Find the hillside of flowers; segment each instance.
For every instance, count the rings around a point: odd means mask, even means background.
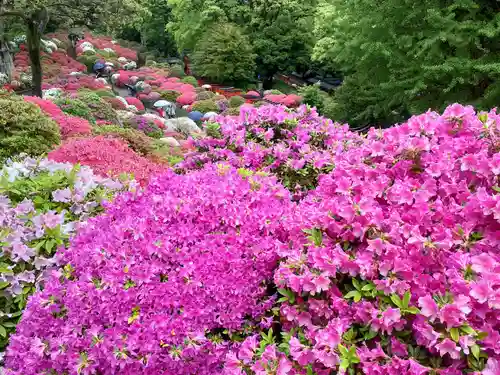
[[[498,177],[500,173],[500,117],[495,110],[485,113],[456,104],[440,114],[430,111],[386,130],[372,130],[364,137],[349,131],[348,126],[331,122],[304,106],[294,110],[281,106],[243,107],[239,116],[217,116],[202,126],[207,136],[193,141],[194,149],[174,171],[166,167],[141,188],[135,187],[104,206],[106,211],[82,225],[67,247],[58,248],[57,265],[30,299],[8,346],[5,363],[6,374],[147,374],[170,373],[187,374],[324,375],[334,373],[390,375],[399,373],[415,375],[498,374],[500,363],[500,279]],[[65,146],[49,155],[66,155]],[[22,220],[24,207],[12,220]],[[72,138],[69,142],[82,142],[89,138]]]

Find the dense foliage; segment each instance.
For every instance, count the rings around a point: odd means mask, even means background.
[[[352,3],[334,0],[323,7],[317,22],[318,42],[314,56],[327,64],[332,64],[345,72],[346,80],[335,96],[339,106],[336,114],[339,120],[348,120],[351,124],[368,123],[391,124],[404,118],[410,113],[419,113],[429,108],[441,110],[447,105],[456,102],[473,104],[482,109],[488,109],[497,104],[496,98],[499,88],[497,78],[499,68],[497,63],[499,50],[497,21],[498,5],[493,2],[470,0],[460,2],[424,1],[416,3],[403,0],[372,1],[364,0]]]
[[[227,24],[217,24],[206,30],[203,36],[196,46],[195,51],[192,57],[193,65],[193,69],[197,75],[220,82],[244,82],[253,79],[255,75],[255,56],[252,46],[248,37],[242,33],[236,25]]]
[[[41,155],[49,151],[60,142],[60,132],[57,124],[47,116],[43,114],[39,108],[35,105],[24,101],[20,98],[12,96],[10,97],[0,97],[0,162],[16,154],[25,153],[35,156]]]

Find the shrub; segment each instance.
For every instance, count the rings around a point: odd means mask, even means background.
[[[125,126],[127,126],[142,132],[148,136],[154,138],[161,138],[165,135],[163,132],[153,119],[143,116],[133,116],[125,122]]]
[[[497,191],[500,160],[498,137],[499,117],[494,111],[477,115],[472,107],[454,105],[447,108],[442,115],[432,112],[411,118],[406,124],[382,131],[371,130],[361,146],[336,155],[334,172],[323,177],[314,193],[302,202],[289,227],[288,260],[281,262],[274,278],[277,285],[288,297],[281,310],[287,317],[282,324],[288,327],[283,333],[290,345],[289,359],[293,361],[309,358],[319,371],[330,371],[338,366],[363,374],[393,374],[397,371],[406,374],[433,374],[437,363],[441,374],[460,374],[471,373],[494,374],[498,369],[500,324],[498,290],[500,259],[496,239],[500,216]],[[490,371],[483,370],[488,359]],[[328,343],[322,339],[326,335],[332,339]]]
[[[63,112],[74,116],[81,117],[91,122],[91,123],[95,123],[96,120],[93,115],[90,107],[83,101],[79,99],[73,99],[68,97],[59,98],[53,101],[60,107]]]
[[[231,23],[225,23],[221,24],[216,24],[206,30],[199,40],[195,47],[192,56],[193,69],[198,76],[205,77],[218,82],[244,82],[253,79],[256,67],[255,62],[257,56],[254,54],[252,42],[242,31],[241,27]]]
[[[319,84],[315,84],[300,88],[299,92],[303,98],[303,103],[313,107],[317,108],[318,112],[322,113],[324,108],[325,94],[321,90]]]
[[[134,97],[126,97],[125,99],[129,105],[132,105],[136,107],[139,112],[144,112],[145,110],[145,108],[142,102],[138,99]]]
[[[273,269],[276,265],[281,221],[289,212],[288,193],[271,178],[257,176],[243,177],[235,170],[221,165],[210,167],[203,171],[182,176],[169,172],[152,182],[143,193],[123,195],[107,208],[107,213],[91,221],[72,242],[72,247],[62,255],[67,272],[60,276],[53,276],[44,290],[33,297],[26,313],[29,319],[23,319],[11,340],[6,363],[12,374],[27,374],[53,370],[62,373],[76,373],[74,360],[84,353],[80,368],[106,374],[158,374],[164,372],[175,374],[220,374],[225,354],[238,344],[231,342],[232,334],[259,324],[262,314],[274,301],[266,296],[266,283],[271,281]],[[67,348],[53,351],[40,344],[38,351],[33,350],[37,341]],[[53,353],[50,361],[43,358],[49,350]]]
[[[218,112],[218,108],[217,104],[213,101],[209,99],[207,100],[202,100],[194,102],[191,107],[193,111],[198,111],[202,113],[214,112]]]
[[[170,102],[175,103],[178,97],[181,96],[181,93],[177,91],[171,90],[160,90],[158,91],[162,99],[166,100]]]
[[[283,91],[282,93],[281,91],[276,89],[272,89],[271,91],[270,89],[270,94],[275,95],[283,95]]]
[[[94,91],[96,95],[97,95],[102,98],[107,98],[105,97],[114,98],[115,96],[115,94],[110,90],[100,89],[102,90],[98,90]]]
[[[33,156],[41,155],[47,152],[60,142],[60,132],[57,124],[41,112],[40,108],[33,104],[24,101],[20,98],[14,96],[12,97],[0,98],[0,162],[14,155],[21,153],[26,153]]]
[[[104,97],[103,99],[108,103],[110,104],[113,109],[118,110],[126,110],[126,105],[123,101],[116,97]]]
[[[196,78],[192,76],[187,76],[183,78],[182,78],[181,82],[185,83],[190,84],[195,87],[198,87],[198,82]]]
[[[97,120],[104,120],[108,121],[115,122],[117,118],[116,114],[113,109],[112,105],[102,98],[96,93],[92,92],[80,92],[78,95],[78,99],[82,101],[87,105],[90,110],[93,117]]]
[[[46,159],[34,159],[26,157],[7,163],[0,171],[0,200],[2,229],[0,233],[0,243],[2,243],[1,274],[2,294],[0,298],[0,310],[3,314],[0,318],[0,353],[4,350],[9,336],[13,331],[25,307],[28,298],[40,285],[56,262],[54,255],[58,247],[67,246],[78,225],[89,217],[102,211],[101,201],[108,199],[123,186],[120,183],[93,175],[91,168],[51,162]]]
[[[229,107],[231,108],[227,108],[223,113],[224,115],[229,116],[236,116],[240,115],[240,107]]]
[[[243,97],[239,96],[233,96],[229,98],[229,106],[232,108],[240,107],[241,105],[245,104],[245,100]]]
[[[139,154],[146,156],[153,152],[152,139],[146,135],[141,131],[130,128],[124,128],[114,125],[107,125],[101,126],[95,128],[93,132],[97,135],[101,135],[110,136],[122,139],[124,141],[128,144],[130,148]]]
[[[129,148],[127,144],[121,140],[108,138],[101,136],[92,138],[72,139],[66,142],[57,149],[48,154],[49,159],[62,162],[78,163],[92,167],[95,173],[104,176],[116,177],[124,173],[132,174],[136,180],[142,184],[146,184],[151,176],[164,170],[159,166],[139,155]]]
[[[315,110],[308,110],[304,105],[294,112],[283,107],[268,105],[257,108],[245,105],[240,108],[230,108],[224,115],[238,116],[237,119],[225,117],[218,118],[219,130],[222,136],[208,137],[194,141],[199,152],[186,155],[185,161],[179,164],[180,169],[195,169],[210,161],[227,161],[236,167],[275,173],[286,188],[301,196],[301,191],[313,189],[317,186],[319,176],[333,169],[335,153],[344,151],[356,146],[362,140],[356,134],[348,131],[348,125],[342,126],[319,116]]]
[[[175,65],[171,65],[169,69],[170,75],[172,77],[183,77],[185,76],[184,69],[181,65],[173,64]]]
[[[214,93],[210,91],[204,91],[197,93],[196,98],[197,101],[204,100],[212,99],[215,97],[215,93]]]

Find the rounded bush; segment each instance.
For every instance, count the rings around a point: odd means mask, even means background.
[[[139,130],[148,136],[154,138],[162,138],[164,135],[163,131],[160,128],[155,122],[154,120],[145,116],[133,116],[125,122],[125,126],[131,127],[133,129]]]
[[[169,67],[170,76],[173,77],[179,78],[181,77],[185,77],[185,75],[183,67],[180,65],[173,65]]]
[[[25,101],[17,97],[13,96],[0,98],[0,162],[16,154],[24,153],[34,156],[41,155],[49,151],[60,142],[60,131],[58,125],[41,111],[37,105]]]
[[[239,96],[233,96],[229,98],[229,105],[231,108],[235,108],[239,107],[245,103],[245,99],[243,97]]]
[[[197,101],[203,100],[212,99],[215,97],[215,93],[214,93],[210,91],[204,91],[197,93],[196,98]]]
[[[131,149],[140,154],[145,156],[150,154],[153,152],[152,139],[146,135],[141,131],[130,128],[124,128],[114,125],[108,125],[104,126],[99,126],[94,129],[93,133],[97,135],[102,135],[109,136],[122,139],[129,145]]]
[[[88,92],[80,92],[77,98],[86,104],[90,110],[93,117],[97,120],[103,120],[112,122],[116,121],[116,115],[113,109],[112,105],[102,98],[99,94],[90,91]]]
[[[76,374],[79,367],[82,373],[93,372],[107,375],[118,373],[125,375],[168,373],[210,375],[221,374],[225,355],[235,345],[229,337],[238,330],[243,330],[259,323],[262,314],[274,301],[266,297],[266,283],[270,281],[276,264],[282,220],[288,213],[290,205],[287,192],[270,177],[250,176],[223,165],[213,165],[202,171],[183,176],[169,172],[153,181],[144,192],[123,194],[107,208],[106,214],[91,220],[73,241],[70,249],[61,254],[66,272],[52,277],[44,289],[32,298],[23,318],[11,340],[6,361],[11,375],[32,375],[44,372]]]
[[[191,107],[192,111],[198,111],[202,113],[214,112],[218,112],[219,110],[217,103],[209,99],[205,100],[202,100],[194,102]]]
[[[196,78],[192,76],[187,76],[183,78],[182,77],[181,82],[189,84],[195,87],[198,87],[198,82]]]
[[[160,94],[161,98],[170,102],[175,103],[177,99],[181,94],[179,91],[171,90],[158,90],[158,91]]]
[[[74,116],[81,117],[93,123],[95,123],[96,120],[92,113],[91,108],[83,101],[79,99],[73,98],[66,97],[62,98],[58,98],[53,102],[58,105],[64,113]]]

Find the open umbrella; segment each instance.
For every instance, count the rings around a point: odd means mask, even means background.
[[[206,84],[201,87],[205,89],[210,89],[211,87],[211,85],[207,84]]]
[[[194,121],[199,121],[203,118],[203,114],[201,112],[197,111],[192,111],[194,112],[190,112],[188,115],[189,118]]]
[[[105,64],[101,62],[96,62],[93,67],[94,71],[96,71],[104,68],[105,66]]]
[[[203,117],[203,119],[210,119],[214,117],[218,116],[218,113],[214,112],[207,112]]]
[[[171,102],[164,100],[159,100],[154,103],[154,107],[159,108],[168,107],[166,106],[171,106],[172,104]]]

